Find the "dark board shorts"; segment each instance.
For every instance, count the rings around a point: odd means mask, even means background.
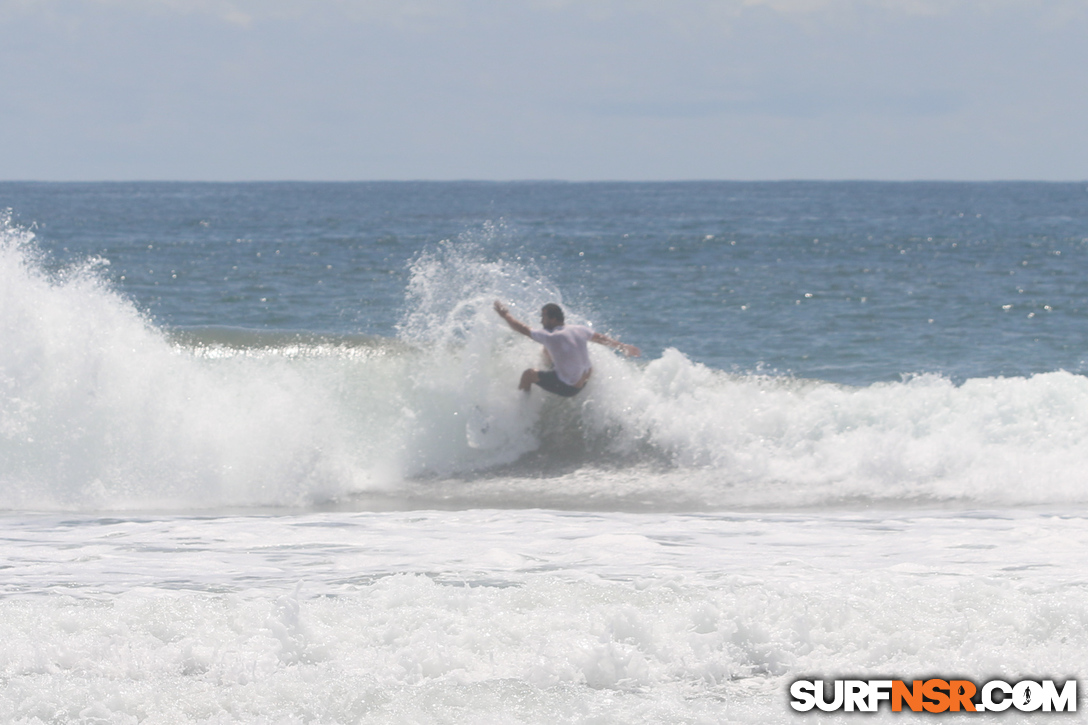
[[[561,381],[554,370],[538,371],[538,380],[536,384],[545,390],[566,397],[572,397],[578,394],[582,389],[569,385]]]

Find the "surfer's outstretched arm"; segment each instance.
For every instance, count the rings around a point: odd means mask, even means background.
[[[494,306],[495,311],[502,317],[513,330],[526,336],[531,336],[530,328],[512,316],[504,305],[499,301],[495,301]]]
[[[628,357],[640,357],[641,351],[636,346],[622,343],[604,334],[595,332],[590,341],[620,350]]]

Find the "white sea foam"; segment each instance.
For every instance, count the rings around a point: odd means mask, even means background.
[[[0,468],[3,508],[211,508],[222,506],[366,505],[377,496],[409,498],[412,505],[553,505],[561,507],[718,508],[736,506],[804,506],[871,500],[1028,504],[1087,500],[1088,378],[1059,371],[1026,378],[974,379],[958,385],[933,374],[862,387],[713,370],[670,348],[646,361],[630,361],[595,346],[595,374],[584,394],[562,401],[537,391],[526,397],[514,389],[521,368],[538,363],[536,346],[510,331],[491,309],[493,299],[504,299],[529,323],[545,301],[562,298],[546,278],[517,262],[489,260],[472,245],[447,244],[416,259],[399,342],[356,344],[309,340],[230,346],[174,341],[103,280],[97,260],[53,274],[46,272],[28,232],[6,224],[0,249]]]
[[[0,719],[6,722],[465,722],[534,723],[557,722],[791,722],[785,690],[796,677],[963,675],[977,679],[1077,675],[1088,663],[1088,611],[1082,596],[1084,517],[1023,514],[708,515],[463,511],[106,520],[90,517],[5,515],[5,550],[14,565],[0,590]]]

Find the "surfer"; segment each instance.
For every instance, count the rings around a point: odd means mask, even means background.
[[[500,301],[495,301],[494,308],[513,330],[544,345],[545,355],[551,362],[554,369],[542,371],[530,368],[524,371],[519,382],[519,390],[529,392],[533,383],[548,391],[566,397],[571,397],[579,393],[588,380],[592,372],[587,343],[592,342],[621,350],[626,356],[638,357],[641,351],[635,346],[622,343],[583,325],[566,325],[564,313],[559,304],[547,303],[541,310],[541,329],[532,329],[512,316]]]

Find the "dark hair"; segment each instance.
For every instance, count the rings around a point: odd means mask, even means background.
[[[542,309],[542,313],[552,319],[557,321],[562,326],[565,322],[564,312],[558,304],[554,303],[546,303]]]

